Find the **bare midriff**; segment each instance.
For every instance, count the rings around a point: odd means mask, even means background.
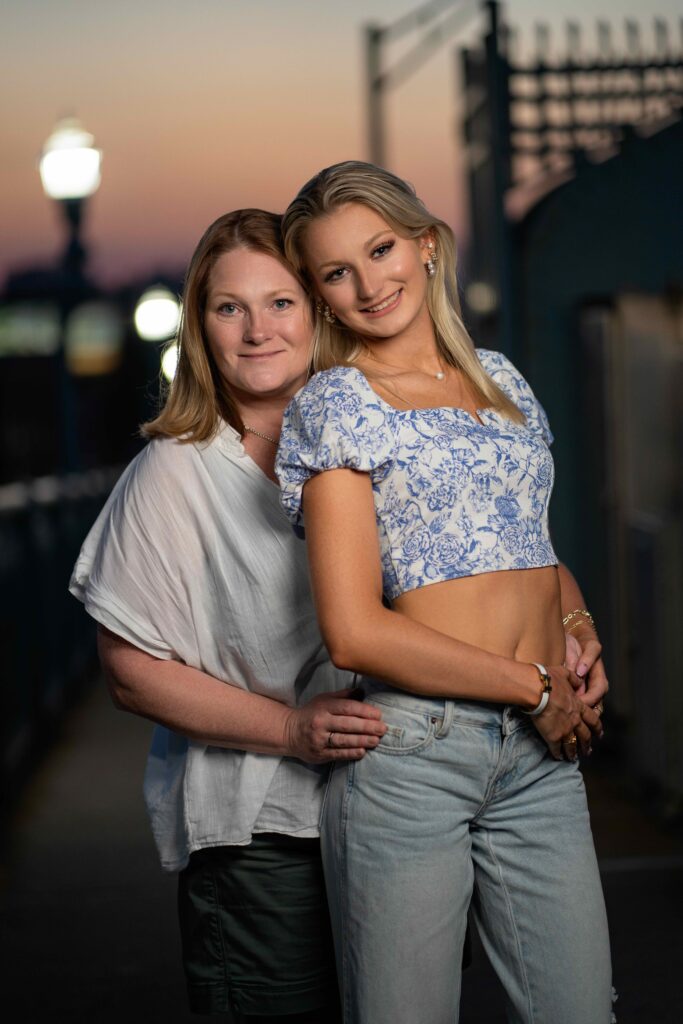
[[[404,593],[393,602],[394,609],[410,618],[459,640],[504,657],[523,662],[540,662],[547,665],[562,665],[565,655],[565,639],[562,621],[559,578],[556,566],[538,568],[499,571],[439,582]]]

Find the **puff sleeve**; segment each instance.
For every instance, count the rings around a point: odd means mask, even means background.
[[[477,354],[482,365],[487,373],[525,415],[528,428],[543,439],[549,447],[554,439],[545,410],[534,394],[528,382],[510,361],[501,353],[483,349],[477,349]]]
[[[393,430],[389,421],[390,408],[379,400],[361,373],[353,367],[339,367],[316,374],[292,400],[285,411],[275,470],[280,482],[282,507],[292,523],[300,526],[303,522],[302,498],[303,486],[312,475],[331,469],[348,468],[363,472],[375,472],[390,464],[395,446]]]

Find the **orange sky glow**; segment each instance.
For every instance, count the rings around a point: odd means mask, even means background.
[[[244,205],[282,210],[300,185],[320,167],[347,158],[366,158],[362,26],[369,21],[385,25],[420,4],[395,0],[347,0],[345,4],[299,0],[203,1],[191,6],[176,0],[53,0],[23,0],[5,8],[3,15],[4,57],[0,70],[0,135],[3,141],[0,282],[8,272],[56,259],[64,240],[58,212],[42,192],[36,166],[39,151],[58,117],[74,113],[94,135],[104,154],[101,189],[89,203],[85,228],[93,273],[106,284],[165,269],[182,269],[204,228],[219,214]],[[458,127],[459,102],[454,45],[478,38],[484,21],[472,2],[473,16],[463,34],[441,48],[428,64],[391,95],[387,104],[388,166],[413,182],[428,206],[466,240],[467,224],[462,148]],[[507,6],[509,20],[527,28],[535,17],[547,17],[540,0],[512,0]],[[599,15],[623,24],[624,16],[638,18],[642,4],[604,1]],[[656,12],[672,20],[681,10],[675,0],[657,0]],[[565,8],[573,20],[592,9],[587,0],[575,0]]]

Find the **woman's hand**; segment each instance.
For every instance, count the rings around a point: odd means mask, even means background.
[[[351,689],[318,695],[305,705],[291,709],[286,725],[286,737],[289,756],[295,757],[305,762],[315,764],[333,761],[357,760],[363,757],[366,751],[375,748],[388,727],[381,721],[381,712],[374,706],[350,698]]]
[[[601,656],[602,647],[595,633],[589,630],[579,634],[573,633],[566,633],[566,647],[565,666],[577,675],[579,681],[579,685],[576,691],[581,700],[590,707],[595,707],[605,696],[609,688],[604,666]]]
[[[592,738],[602,736],[602,725],[598,713],[584,703],[576,693],[583,684],[573,671],[564,667],[553,666],[546,669],[552,680],[552,687],[547,705],[543,713],[531,719],[548,746],[552,756],[559,760],[563,759],[574,760],[578,753],[589,754],[591,750]]]

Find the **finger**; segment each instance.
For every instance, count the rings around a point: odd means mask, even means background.
[[[569,634],[565,634],[566,647],[565,654],[565,667],[572,671],[575,671],[581,652],[581,648],[576,638]]]
[[[342,732],[336,730],[327,736],[325,745],[327,749],[347,749],[355,747],[360,748],[374,748],[379,742],[382,736],[375,734],[373,735],[364,733]]]
[[[592,733],[586,724],[582,722],[574,729],[577,738],[578,750],[579,754],[583,756],[587,756],[591,754],[592,750]]]
[[[331,715],[327,727],[328,731],[346,733],[356,733],[383,736],[387,730],[388,726],[380,720],[374,719],[366,719],[356,716]]]
[[[578,739],[576,734],[574,732],[571,737],[563,739],[561,746],[564,758],[569,761],[576,761],[578,754]]]
[[[365,748],[340,748],[340,749],[328,751],[330,756],[325,759],[328,761],[346,761],[359,760],[364,757],[367,752]]]
[[[552,741],[547,743],[549,751],[554,759],[559,760],[563,760],[563,754],[561,744],[558,742]]]
[[[598,640],[589,638],[583,646],[581,656],[576,667],[576,673],[581,679],[588,673],[600,656],[602,648]]]
[[[335,716],[335,722],[338,720],[336,716],[344,716],[379,721],[381,720],[381,713],[380,709],[373,705],[351,700],[330,701],[326,709],[330,714]]]
[[[588,685],[585,694],[580,698],[589,706],[594,707],[598,702],[604,698],[609,689],[609,684],[607,679],[603,661],[600,657],[596,662],[588,674],[587,681]]]
[[[581,712],[583,722],[597,738],[602,738],[604,730],[599,714],[594,710],[587,706],[583,706]]]

